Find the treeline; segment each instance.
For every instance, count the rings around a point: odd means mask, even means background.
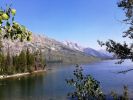
[[[44,69],[46,65],[45,62],[45,60],[43,56],[41,51],[37,51],[33,53],[30,52],[28,48],[27,50],[22,50],[20,54],[16,55],[11,55],[11,51],[10,53],[9,49],[6,55],[2,52],[0,52],[0,73],[1,75],[5,75],[9,74],[8,75],[17,73],[32,72],[32,71]]]

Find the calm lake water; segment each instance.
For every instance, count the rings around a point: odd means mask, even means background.
[[[72,88],[67,85],[65,81],[65,79],[68,79],[72,77],[72,75],[73,71],[75,67],[74,65],[60,66],[62,65],[58,66],[50,66],[47,71],[47,72],[31,75],[19,78],[15,78],[3,80],[0,80],[0,100],[67,100],[67,93],[70,91],[72,91]],[[122,93],[122,91],[123,85],[127,85],[129,89],[131,96],[133,93],[133,71],[131,71],[125,74],[120,74],[116,73],[119,71],[126,70],[132,68],[133,68],[133,63],[132,63],[129,61],[127,61],[120,65],[119,64],[115,64],[116,61],[113,61],[109,60],[107,61],[103,61],[94,63],[86,64],[82,64],[81,66],[83,67],[85,75],[86,74],[90,74],[94,77],[100,82],[102,90],[107,94],[112,90],[114,90],[118,92],[118,93]]]

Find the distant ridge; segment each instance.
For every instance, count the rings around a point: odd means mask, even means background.
[[[87,55],[97,57],[97,58],[108,59],[113,57],[112,54],[110,54],[104,50],[98,51],[89,47],[85,48],[81,46],[76,43],[74,43],[70,41],[64,41],[63,43],[67,46],[74,50],[77,50],[82,52],[86,54]]]
[[[8,49],[10,52],[10,54],[15,55],[19,54],[22,50],[26,50],[27,48],[31,51],[29,52],[34,52],[38,50],[41,50],[47,62],[56,63],[56,62],[61,63],[75,63],[73,64],[80,63],[86,63],[94,61],[101,60],[97,57],[95,57],[91,55],[88,55],[81,50],[79,50],[78,44],[75,45],[75,49],[74,49],[71,47],[67,45],[65,45],[65,44],[54,39],[52,39],[44,35],[37,35],[33,34],[32,37],[32,41],[28,42],[27,41],[21,42],[17,40],[15,41],[13,41],[5,39],[2,40],[4,47],[2,49],[3,52],[6,53],[7,53]]]

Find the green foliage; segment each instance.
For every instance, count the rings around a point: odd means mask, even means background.
[[[16,9],[12,8],[10,8],[12,7],[7,5],[5,8],[0,7],[0,51],[2,54],[1,50],[2,52],[1,48],[3,47],[2,42],[1,40],[5,38],[13,40],[17,39],[21,41],[22,43],[24,40],[29,41],[32,39],[31,34],[32,36],[32,32],[28,31],[28,29],[24,26],[15,21]],[[19,56],[13,56],[13,58],[10,54],[9,50],[8,49],[7,55],[1,54],[0,57],[0,74],[11,74],[17,72],[25,72],[27,67],[27,60],[25,52],[23,50]],[[31,60],[33,60],[32,58]]]
[[[118,43],[116,41],[109,39],[111,40],[109,40],[105,42],[98,41],[98,42],[101,46],[105,46],[107,51],[111,53],[114,53],[115,57],[118,57],[116,58],[121,59],[118,63],[122,63],[125,59],[131,59],[129,60],[133,61],[133,43],[127,44],[126,42],[122,43],[124,44]],[[122,20],[127,24],[128,24],[129,27],[128,30],[124,31],[123,33],[123,37],[128,37],[129,39],[133,39],[133,0],[120,0],[118,3],[118,7],[123,9],[126,17],[126,19]]]
[[[45,60],[45,56],[44,58],[42,51],[40,49],[40,58],[39,56],[40,59],[41,67],[45,67],[43,66],[46,64]]]
[[[31,39],[31,35],[32,35],[30,31],[27,30],[25,26],[18,24],[20,23],[15,22],[14,18],[16,14],[16,10],[12,8],[10,7],[12,6],[8,6],[4,9],[1,8],[0,11],[0,37],[3,38],[9,38],[13,40],[15,39],[19,39],[21,41],[27,40],[30,41]]]
[[[4,74],[4,68],[5,64],[4,66],[5,62],[5,57],[3,53],[0,53],[0,74]]]
[[[100,87],[100,83],[96,80],[90,75],[83,75],[83,69],[77,65],[76,64],[76,68],[73,73],[74,77],[75,78],[70,79],[66,79],[67,84],[71,86],[72,86],[75,91],[71,93],[68,93],[68,96],[73,100],[73,99],[76,100],[108,100],[109,96],[111,99],[112,100],[129,100],[129,97],[128,90],[127,86],[124,86],[123,94],[121,95],[120,95],[115,92],[111,92],[110,97],[109,95],[107,96],[103,93]]]
[[[131,59],[129,60],[133,61],[133,43],[128,44],[125,42],[122,44],[110,39],[111,40],[109,40],[105,42],[98,41],[98,42],[101,46],[105,46],[107,51],[114,54],[114,56],[118,58],[119,59],[121,60],[117,63],[120,64],[126,59]],[[120,0],[117,5],[118,5],[118,7],[123,9],[126,17],[127,18],[122,21],[125,22],[127,25],[128,23],[129,28],[125,31],[123,32],[124,34],[123,36],[124,38],[127,37],[130,39],[133,39],[133,0]],[[124,86],[123,96],[122,94],[122,96],[118,96],[117,93],[113,92],[111,93],[114,99],[115,100],[129,100],[128,94],[128,90],[126,86]]]
[[[128,91],[128,90],[127,86],[124,86],[124,88],[123,95],[120,95],[120,96],[116,93],[112,91],[111,93],[111,97],[112,96],[114,100],[129,100]]]
[[[74,79],[72,79],[66,80],[68,84],[74,87],[75,89],[76,90],[72,93],[69,93],[68,96],[72,98],[74,98],[80,100],[88,100],[88,98],[91,100],[103,100],[104,98],[104,96],[100,88],[100,83],[96,80],[90,75],[88,75],[84,76],[83,73],[83,69],[77,65],[76,68],[76,69],[73,74],[74,74]]]
[[[5,70],[6,70],[10,67],[12,62],[11,63],[11,59],[12,61],[9,49],[8,50],[5,61]]]
[[[25,64],[27,63],[26,54],[24,50],[23,49],[18,57],[18,65],[20,66],[18,66],[20,70],[20,72],[25,72],[26,68],[27,65]]]
[[[26,52],[27,64],[28,67],[35,65],[34,64],[35,55],[31,53],[30,52],[28,48],[27,48]]]
[[[3,47],[2,42],[1,40],[7,38],[7,39],[16,40],[16,39],[21,41],[22,42],[26,40],[26,41],[30,41],[32,39],[31,35],[32,37],[32,32],[31,32],[24,26],[15,21],[16,9],[12,8],[10,8],[12,7],[7,5],[5,8],[0,7],[0,52],[2,51],[1,48]],[[35,62],[36,55],[34,53],[30,53],[28,49],[25,51],[20,51],[22,52],[18,55],[10,55],[10,50],[8,50],[7,55],[1,54],[0,55],[0,74],[11,74],[21,72],[27,72],[27,71],[31,72],[35,70],[35,66],[36,60]],[[36,67],[40,66],[38,65],[43,65],[44,61],[43,60],[42,55],[40,55],[39,62]]]
[[[35,62],[36,64],[35,57],[36,57],[35,53],[30,53],[29,49],[25,50],[22,50],[19,55],[12,55],[11,57],[9,50],[7,54],[8,55],[4,55],[1,51],[0,56],[0,75],[14,74],[17,73],[30,72],[30,73],[36,70],[35,67]],[[37,59],[39,60],[39,65],[38,63],[36,67],[39,67],[41,63],[42,66],[43,64],[44,63],[40,60],[44,59],[42,58]],[[38,69],[42,70],[41,69],[43,70],[45,68],[41,67]],[[38,57],[42,57],[41,55]]]

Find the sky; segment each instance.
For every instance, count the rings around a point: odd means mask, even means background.
[[[6,3],[7,4],[13,3],[12,7],[16,9],[17,11],[16,18],[15,16],[16,21],[24,25],[31,31],[36,34],[42,34],[60,41],[69,41],[76,42],[80,45],[84,46],[85,47],[90,47],[96,49],[103,49],[98,45],[97,40],[100,40],[105,41],[109,39],[113,39],[119,42],[125,41],[122,37],[122,33],[127,27],[122,21],[124,18],[124,13],[121,9],[117,7],[117,4],[118,0],[0,0],[0,6],[4,7]]]

